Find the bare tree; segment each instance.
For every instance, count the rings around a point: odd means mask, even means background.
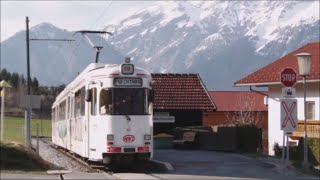
[[[250,96],[249,94],[245,96],[239,96],[238,98],[234,99],[234,102],[229,102],[235,104],[229,107],[233,107],[228,111],[225,111],[225,115],[227,120],[229,124],[252,124],[257,125],[262,122],[261,111],[258,110],[257,106],[259,101],[258,96]]]

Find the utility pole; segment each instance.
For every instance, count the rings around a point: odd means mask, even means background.
[[[30,150],[32,146],[31,143],[31,100],[30,85],[31,81],[30,80],[30,58],[29,39],[29,19],[27,15],[26,20],[26,47],[27,71],[27,91],[28,101],[27,114],[26,131],[26,140],[27,146]]]
[[[25,126],[26,132],[26,139],[27,147],[30,148],[32,147],[31,140],[31,116],[32,108],[31,99],[32,101],[31,95],[31,91],[30,87],[31,83],[30,72],[30,47],[29,49],[30,40],[34,40],[51,41],[73,41],[75,40],[63,39],[30,39],[29,36],[29,21],[30,23],[28,16],[26,18],[26,46],[27,72],[27,97],[28,101],[27,114]],[[42,132],[42,120],[41,122],[41,134]]]

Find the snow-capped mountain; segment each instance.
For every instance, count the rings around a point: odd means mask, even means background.
[[[166,1],[150,6],[131,15],[115,24],[106,24],[106,30],[113,29],[113,35],[96,41],[103,43],[104,48],[101,55],[101,62],[118,63],[122,62],[124,56],[130,56],[133,60],[131,61],[141,67],[147,68],[151,72],[174,73],[199,73],[208,89],[221,90],[231,89],[235,81],[290,52],[310,42],[319,41],[319,1]],[[94,60],[95,52],[81,35],[76,35],[77,41],[72,43],[52,42],[31,42],[31,48],[32,72],[37,76],[41,83],[48,84],[67,83],[90,62]],[[1,57],[4,66],[10,71],[16,71],[25,72],[25,40],[24,32],[20,32],[2,43]],[[30,37],[39,38],[71,38],[73,33],[60,29],[49,24],[44,23],[32,28]]]
[[[277,59],[293,50],[310,42],[319,41],[319,1],[172,1],[168,2],[161,2],[138,12],[120,22],[115,27],[114,37],[108,37],[108,41],[124,54],[135,58],[139,65],[143,66],[154,72],[197,72],[202,76],[209,89],[229,89],[235,81],[260,67]]]
[[[30,62],[31,76],[36,77],[42,85],[59,85],[63,83],[68,83],[90,63],[95,62],[95,50],[81,34],[75,34],[69,31],[61,29],[49,23],[42,23],[35,26],[30,29]],[[2,66],[11,72],[17,72],[26,75],[26,54],[25,31],[21,31],[5,41],[1,43],[1,54]],[[102,38],[89,35],[92,41],[98,46],[102,45],[104,47],[100,55],[99,62],[106,63],[119,63],[123,61],[123,56],[111,46]],[[76,41],[44,41],[32,40],[35,39],[72,39]]]

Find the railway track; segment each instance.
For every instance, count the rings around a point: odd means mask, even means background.
[[[80,157],[77,156],[77,155],[59,147],[53,144],[52,143],[50,139],[46,138],[39,138],[39,142],[40,141],[49,145],[49,146],[65,156],[73,160],[83,167],[89,170],[87,171],[91,173],[96,172],[97,173],[105,172],[112,173],[110,170],[106,169],[106,167],[101,164],[102,165],[96,164],[90,164],[86,161]]]
[[[127,172],[134,173],[140,173],[149,174],[156,169],[149,164],[151,163],[148,161],[140,161],[136,162],[134,166],[131,165],[123,167],[116,167],[110,168],[105,166],[101,163],[102,164],[98,163],[95,164],[87,162],[87,161],[73,153],[57,146],[53,144],[49,138],[39,138],[39,142],[40,141],[46,144],[61,154],[76,162],[84,168],[89,170],[86,172],[93,173],[106,173],[110,174],[117,173],[129,173]]]

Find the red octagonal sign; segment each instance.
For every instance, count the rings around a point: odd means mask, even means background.
[[[294,69],[289,67],[287,67],[283,69],[280,74],[280,80],[282,84],[286,87],[293,87],[297,81],[297,75]]]

